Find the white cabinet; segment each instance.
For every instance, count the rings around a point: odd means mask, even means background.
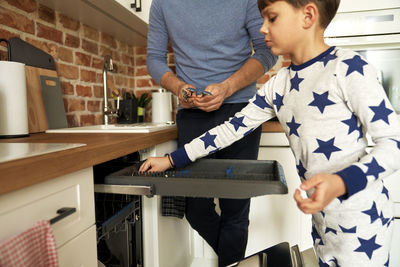
[[[190,227],[186,219],[180,219],[173,217],[166,217],[161,215],[161,196],[155,196],[151,198],[142,197],[142,207],[143,243],[143,254],[144,266],[159,267],[185,267],[189,266],[192,259],[190,229]],[[145,150],[139,151],[141,156],[141,160],[154,156],[162,156],[173,151],[178,147],[176,141],[170,141]]]
[[[146,19],[146,15],[150,6],[151,2],[150,0],[142,0],[142,12],[132,12],[130,8],[130,2],[128,10],[128,0],[67,0],[38,0],[38,2],[59,12],[81,22],[98,30],[109,34],[117,39],[134,46],[144,46],[147,44],[148,14]]]
[[[382,0],[378,1],[368,0],[341,0],[339,6],[338,13],[349,12],[363,11],[372,10],[387,9],[392,8],[396,8],[400,7],[400,1],[398,0]]]
[[[125,8],[141,19],[146,23],[148,24],[149,22],[149,13],[152,1],[153,0],[114,0],[116,1]],[[135,8],[131,8],[131,3],[140,3],[141,5],[141,11],[136,11],[136,9]]]
[[[252,198],[250,213],[249,237],[246,255],[250,255],[269,247],[284,242],[288,242],[292,246],[298,244],[301,252],[302,251],[312,247],[311,228],[311,216],[303,213],[298,209],[294,200],[293,196],[295,189],[299,187],[300,181],[297,171],[294,157],[289,147],[284,145],[288,141],[283,133],[263,133],[260,145],[258,160],[276,160],[282,165],[285,177],[288,187],[288,194],[284,195],[274,195]],[[270,145],[275,141],[275,146]]]
[[[51,225],[56,242],[59,256],[60,267],[81,266],[97,266],[97,260],[94,205],[93,176],[92,168],[88,168],[83,170],[25,188],[20,190],[5,194],[0,196],[0,240],[17,234],[31,227],[39,220],[49,220],[57,216],[57,210],[64,207],[71,207],[76,208],[76,212]]]

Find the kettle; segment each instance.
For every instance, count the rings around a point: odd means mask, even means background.
[[[7,138],[24,137],[29,136],[27,105],[27,95],[25,71],[25,64],[17,62],[7,61],[0,61],[0,138]]]

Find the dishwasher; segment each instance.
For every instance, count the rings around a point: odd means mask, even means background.
[[[225,198],[246,198],[274,194],[287,194],[288,190],[282,167],[277,161],[269,160],[239,160],[217,159],[201,159],[183,168],[176,168],[162,172],[142,173],[138,171],[141,164],[139,157],[136,153],[95,167],[96,221],[98,229],[98,243],[99,261],[107,262],[106,266],[147,266],[143,264],[143,253],[141,229],[143,223],[141,215],[141,197],[168,196]],[[278,266],[283,267],[302,266],[293,264],[293,253],[288,245],[278,245],[281,256],[282,246],[288,253],[285,258],[283,266],[279,259],[278,263],[270,264],[281,257],[277,257],[268,264],[264,261],[259,261],[259,266]],[[262,258],[266,250],[256,257]],[[270,252],[276,250],[268,248]],[[269,253],[270,257],[276,253]]]

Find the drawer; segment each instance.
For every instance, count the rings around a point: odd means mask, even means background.
[[[54,179],[6,194],[0,196],[0,240],[10,236],[15,235],[31,227],[39,220],[49,220],[57,216],[57,210],[64,207],[71,207],[76,208],[76,212],[51,225],[52,227],[58,248],[59,247],[93,225],[95,223],[94,208],[93,176],[91,167],[83,170]]]
[[[73,239],[69,241],[58,249],[59,267],[90,267],[97,266],[97,252],[96,248],[97,244],[96,239],[96,229],[95,224],[88,229]]]

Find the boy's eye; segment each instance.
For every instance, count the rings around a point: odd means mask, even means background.
[[[274,17],[270,17],[269,19],[269,23],[270,21],[271,23],[275,21],[276,17],[275,15]]]

